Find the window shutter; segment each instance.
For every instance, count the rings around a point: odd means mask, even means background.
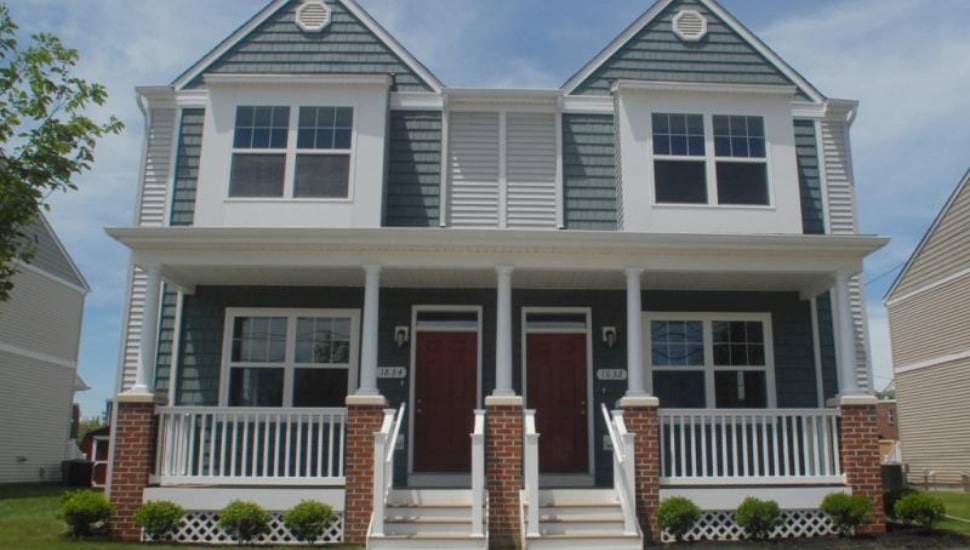
[[[460,228],[496,228],[499,224],[500,121],[498,113],[452,112],[449,121],[449,159],[448,214],[450,226]]]
[[[557,228],[557,197],[556,180],[557,174],[556,123],[554,114],[508,113],[507,118],[507,227],[512,228]]]

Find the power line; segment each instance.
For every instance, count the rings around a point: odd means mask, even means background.
[[[883,273],[873,278],[866,281],[865,284],[868,285],[878,281],[886,277],[900,269],[905,266],[906,262],[902,262]]]

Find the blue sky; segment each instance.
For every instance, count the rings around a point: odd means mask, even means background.
[[[970,106],[964,97],[970,88],[970,36],[965,26],[970,17],[970,1],[953,0],[722,0],[722,4],[829,97],[861,100],[861,111],[853,129],[853,149],[862,232],[892,236],[893,244],[867,261],[873,361],[879,387],[891,379],[890,355],[882,295],[970,163]],[[112,97],[104,110],[125,120],[127,132],[100,143],[94,170],[77,179],[81,191],[54,197],[51,221],[94,289],[87,301],[79,372],[93,389],[77,396],[86,416],[97,414],[112,391],[117,365],[127,252],[104,234],[103,227],[130,225],[144,128],[132,92],[136,85],[167,84],[264,5],[267,0],[12,0],[7,3],[24,33],[53,32],[81,52],[80,74],[107,85]],[[558,87],[652,4],[652,0],[609,0],[597,2],[561,0],[359,0],[363,5],[449,87]]]

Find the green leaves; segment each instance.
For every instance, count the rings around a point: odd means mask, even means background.
[[[45,201],[53,193],[78,189],[71,178],[92,168],[97,140],[109,134],[119,134],[124,127],[121,121],[112,116],[105,122],[92,119],[85,113],[90,107],[104,105],[108,97],[106,89],[98,83],[91,83],[73,74],[79,58],[77,50],[66,47],[57,36],[46,33],[32,35],[28,47],[21,47],[16,36],[18,26],[13,22],[6,4],[0,4],[0,302],[9,299],[17,263],[29,260],[30,249],[23,229],[46,207]]]

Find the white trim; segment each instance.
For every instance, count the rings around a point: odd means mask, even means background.
[[[560,229],[566,229],[565,209],[564,168],[563,129],[563,119],[562,104],[555,116],[555,132],[556,162],[556,173],[555,180],[556,190],[555,194],[556,198],[556,213],[557,227]]]
[[[209,92],[207,88],[200,88],[191,90],[178,90],[176,93],[176,102],[179,108],[207,108],[209,101]]]
[[[731,410],[717,408],[716,403],[714,374],[719,371],[742,371],[765,372],[766,410],[777,409],[777,392],[775,376],[775,362],[773,340],[772,313],[710,312],[682,312],[646,311],[642,313],[643,351],[646,376],[652,379],[655,368],[652,363],[652,340],[651,321],[698,321],[703,323],[704,366],[686,367],[680,366],[662,367],[658,370],[677,372],[703,372],[705,380],[705,408],[715,410]],[[765,366],[715,366],[713,354],[712,321],[724,321],[761,322],[763,327],[763,340],[765,359]]]
[[[36,274],[50,280],[51,281],[62,285],[83,295],[89,294],[90,290],[86,289],[38,267],[30,263],[24,262],[19,262],[16,266],[16,270],[25,271]]]
[[[828,185],[828,169],[826,164],[825,145],[823,141],[822,124],[822,120],[815,120],[814,124],[816,140],[816,154],[819,165],[819,169],[820,191],[822,199],[824,230],[826,235],[832,234],[831,221],[831,213],[830,197]]]
[[[814,102],[821,103],[825,98],[819,91],[787,64],[763,42],[754,35],[729,13],[710,0],[698,0],[702,4],[722,20],[727,26],[738,34],[770,63],[804,91]],[[671,4],[673,0],[660,0],[649,9],[637,20],[626,29],[603,50],[561,87],[565,94],[571,94],[602,65],[611,58]]]
[[[184,303],[184,292],[178,289],[176,297],[176,307],[173,324],[173,337],[171,351],[171,359],[169,376],[168,401],[168,406],[175,406],[177,395],[177,385],[179,381],[179,357],[181,349],[182,333],[182,326]],[[157,366],[156,368],[156,378],[157,376]]]
[[[330,25],[332,21],[332,9],[322,0],[304,0],[303,4],[297,7],[295,14],[296,25],[305,33],[309,33],[320,32]],[[310,25],[303,19],[303,12],[312,7],[323,9],[323,20],[316,24]]]
[[[35,360],[51,364],[56,366],[74,370],[77,370],[77,361],[66,358],[59,357],[46,353],[33,351],[16,345],[0,342],[0,352],[8,353]]]
[[[498,165],[498,179],[497,183],[498,187],[498,227],[502,229],[506,229],[508,225],[508,210],[509,206],[508,201],[508,153],[508,112],[504,110],[498,112],[499,117],[498,132],[499,132]]]
[[[417,110],[440,111],[444,109],[444,100],[441,95],[427,92],[391,92],[390,97],[390,108],[392,111],[399,110]]]
[[[814,296],[809,299],[810,305],[810,313],[812,328],[813,349],[816,381],[816,390],[819,408],[824,408],[825,404],[823,366],[821,355],[820,332],[819,323],[817,298]]]
[[[564,113],[573,114],[607,114],[614,115],[616,111],[615,103],[613,98],[608,96],[562,96],[562,109]]]
[[[896,367],[894,371],[896,375],[933,367],[970,358],[970,348],[964,351],[935,357],[925,360]]]
[[[451,166],[449,141],[450,131],[450,113],[446,106],[446,102],[443,101],[441,117],[442,124],[441,135],[441,151],[439,185],[439,227],[444,228],[448,227],[449,205],[450,199],[449,195],[450,177]]]
[[[611,87],[612,93],[625,92],[639,92],[643,93],[654,92],[706,93],[717,94],[768,95],[793,96],[797,93],[797,87],[786,85],[763,85],[741,84],[712,83],[679,82],[616,80]]]
[[[220,58],[258,28],[262,24],[290,2],[288,0],[275,0],[253,17],[176,79],[172,85],[177,89],[182,89],[194,80]],[[344,7],[354,15],[412,70],[429,86],[436,92],[440,92],[443,87],[441,82],[365,11],[352,0],[333,0],[341,3]]]
[[[167,227],[171,226],[172,216],[174,208],[174,203],[175,193],[178,177],[177,171],[180,154],[180,144],[183,134],[183,119],[185,108],[182,106],[176,106],[174,110],[173,133],[170,146],[169,157],[168,176],[166,184],[166,194],[164,218],[163,225]],[[146,134],[146,143],[149,138]]]
[[[228,402],[234,319],[238,317],[286,317],[287,323],[285,357],[282,363],[270,365],[267,368],[280,368],[285,370],[282,408],[292,408],[293,386],[293,372],[298,368],[323,368],[313,364],[301,366],[295,361],[296,333],[296,321],[298,317],[330,317],[349,318],[351,326],[349,360],[347,364],[348,376],[347,396],[352,395],[357,388],[360,353],[360,325],[361,317],[359,309],[319,308],[244,308],[226,307],[225,312],[219,390],[219,407],[229,407]],[[280,407],[265,407],[270,410]],[[343,367],[335,364],[334,369]],[[241,367],[251,366],[245,364]]]
[[[477,363],[475,409],[482,409],[483,329],[484,307],[479,305],[412,305],[411,318],[410,364],[408,376],[409,392],[408,402],[410,406],[408,422],[407,467],[409,478],[415,474],[414,467],[414,453],[415,449],[414,436],[416,405],[417,338],[420,332],[457,332],[462,333],[475,332],[477,336]],[[446,329],[427,327],[421,327],[418,321],[418,317],[420,312],[440,312],[475,313],[478,325],[474,328],[458,328]],[[420,472],[419,474],[435,474],[432,472]]]
[[[970,268],[957,272],[931,283],[925,285],[903,295],[884,302],[886,306],[893,306],[917,296],[928,292],[953,282],[970,275]]]
[[[289,84],[300,85],[351,86],[375,86],[383,88],[390,88],[392,81],[390,75],[356,74],[294,74],[290,73],[280,74],[219,73],[206,75],[204,79],[205,83],[210,86],[250,84],[255,85],[285,85]]]
[[[580,473],[591,475],[595,474],[595,451],[596,447],[594,426],[595,420],[595,409],[593,403],[593,383],[594,385],[592,307],[522,307],[520,315],[521,321],[520,339],[521,345],[521,381],[522,393],[526,408],[530,407],[528,400],[528,364],[527,357],[528,337],[529,333],[554,334],[586,334],[586,361],[587,365],[586,384],[587,450],[588,471]],[[581,314],[585,316],[586,324],[585,329],[537,329],[529,330],[528,325],[528,318],[529,314]]]
[[[708,31],[708,23],[707,18],[703,16],[700,12],[694,9],[681,9],[674,17],[672,21],[673,31],[676,36],[683,41],[688,42],[698,42],[706,36]],[[700,20],[701,27],[697,35],[693,35],[685,34],[680,25],[680,21],[686,16],[694,16]]]

